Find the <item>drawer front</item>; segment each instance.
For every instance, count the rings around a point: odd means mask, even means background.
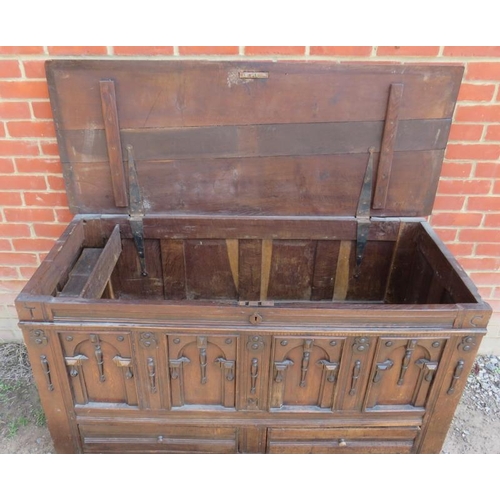
[[[235,453],[237,449],[237,433],[235,428],[221,427],[168,426],[144,424],[142,425],[122,425],[118,426],[108,425],[83,425],[79,426],[84,451],[96,453],[145,453],[149,452],[178,453]]]
[[[420,429],[416,427],[389,427],[387,428],[305,429],[301,428],[273,428],[268,431],[267,453],[278,454],[301,453],[305,454],[326,453],[410,453]]]

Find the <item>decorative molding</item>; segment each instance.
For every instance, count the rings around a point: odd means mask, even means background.
[[[259,370],[258,367],[258,360],[257,358],[253,358],[251,362],[250,370],[251,384],[250,394],[255,394],[256,392],[256,384]]]
[[[141,332],[139,342],[142,347],[147,349],[148,348],[156,348],[157,346],[157,341],[155,335],[151,332]]]
[[[100,382],[105,382],[106,378],[104,372],[104,362],[102,350],[100,344],[95,345],[95,356],[97,363],[99,374],[99,378]]]
[[[263,351],[265,347],[264,337],[258,336],[251,336],[246,345],[246,349],[251,352],[254,353],[259,353]]]
[[[454,372],[447,394],[450,395],[454,393],[455,389],[455,387],[463,372],[465,362],[462,358],[457,363]]]
[[[119,356],[114,356],[113,360],[118,367],[124,368],[125,376],[126,379],[130,379],[133,378],[133,373],[131,369],[131,359],[129,358],[123,358]]]
[[[48,343],[48,339],[46,336],[44,331],[40,329],[35,329],[30,331],[30,338],[35,344],[40,345],[47,345]]]
[[[352,350],[355,352],[360,352],[362,353],[368,351],[369,347],[370,347],[369,338],[365,337],[356,337],[352,346]]]
[[[234,371],[235,367],[235,361],[226,360],[226,359],[222,357],[217,357],[214,362],[219,364],[224,371],[226,380],[230,382],[234,380],[235,375]]]
[[[354,396],[356,393],[356,389],[360,374],[361,370],[361,361],[357,360],[354,364],[352,375],[351,390],[350,388],[349,395]]]
[[[414,351],[418,341],[413,339],[408,341],[406,351],[402,361],[402,364],[398,381],[397,380],[397,385],[403,385],[404,381],[404,378],[411,360]]]
[[[183,363],[190,363],[190,362],[189,358],[183,356],[177,359],[170,359],[169,361],[170,375],[172,380],[176,380],[179,379],[180,375],[180,369]]]
[[[88,360],[87,356],[80,354],[72,357],[65,357],[65,363],[69,368],[70,366],[70,373],[69,371],[70,376],[74,378],[75,377],[79,375],[79,372],[76,367],[82,366],[83,362]]]
[[[391,359],[387,359],[386,361],[382,362],[376,364],[376,371],[373,379],[373,383],[378,383],[381,379],[384,372],[389,370],[393,367],[394,363]]]
[[[306,378],[308,370],[310,359],[310,355],[312,351],[314,341],[310,339],[306,339],[308,340],[304,340],[303,349],[303,355],[301,365],[301,376],[299,386],[302,387],[306,387]]]
[[[438,363],[429,360],[424,358],[422,358],[418,360],[417,359],[416,364],[420,369],[424,369],[425,371],[424,380],[430,383],[432,381],[434,374],[436,371],[438,367]]]
[[[338,368],[339,364],[338,362],[330,362],[326,360],[320,360],[315,364],[323,366],[324,370],[326,371],[328,375],[327,374],[326,380],[331,383],[335,383],[336,379],[336,372]]]
[[[203,336],[197,338],[197,347],[199,350],[199,356],[200,372],[201,380],[200,382],[202,385],[207,383],[207,376],[206,372],[207,364],[207,351],[206,353],[207,345],[207,338]]]
[[[290,360],[286,359],[284,361],[280,362],[276,362],[274,363],[275,375],[274,381],[277,383],[282,383],[284,378],[283,376],[284,372],[289,366],[293,366],[294,362]]]
[[[457,348],[462,351],[465,352],[469,352],[473,350],[476,346],[476,341],[475,337],[471,336],[465,336],[467,337],[463,337]]]
[[[147,363],[148,373],[150,384],[150,389],[151,393],[156,393],[156,374],[154,358],[153,357],[149,357],[148,359],[147,357]]]
[[[52,383],[50,371],[50,367],[46,355],[41,355],[40,358],[41,363],[44,376],[47,384],[47,388],[49,391],[53,391],[54,387]]]

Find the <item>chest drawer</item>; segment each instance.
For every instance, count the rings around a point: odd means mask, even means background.
[[[305,454],[338,453],[410,453],[420,430],[420,427],[388,427],[386,428],[352,428],[320,429],[294,428],[272,428],[268,430],[267,453],[276,454],[287,454],[296,453]]]
[[[99,453],[144,453],[148,452],[173,453],[235,453],[237,449],[237,433],[235,428],[221,427],[180,426],[148,424],[115,426],[107,424],[99,424],[97,425],[83,425],[79,426],[84,451]]]

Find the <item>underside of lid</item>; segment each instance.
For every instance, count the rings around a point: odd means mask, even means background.
[[[288,216],[356,216],[371,149],[373,177],[369,216],[425,216],[431,213],[463,68],[457,66],[379,65],[280,62],[120,61],[56,61],[47,62],[47,75],[70,206],[75,213],[111,213]]]

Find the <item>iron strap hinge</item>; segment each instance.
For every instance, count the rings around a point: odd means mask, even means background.
[[[364,254],[369,234],[371,220],[370,215],[371,204],[373,188],[373,157],[374,149],[372,146],[369,150],[369,156],[365,174],[359,198],[356,214],[357,227],[356,244],[356,266],[355,277],[357,277],[358,273]]]
[[[145,253],[144,232],[144,226],[143,222],[144,212],[144,206],[138,179],[137,170],[135,161],[133,148],[131,145],[127,145],[129,176],[129,221],[132,234],[137,251],[139,259],[142,276],[147,276]]]

